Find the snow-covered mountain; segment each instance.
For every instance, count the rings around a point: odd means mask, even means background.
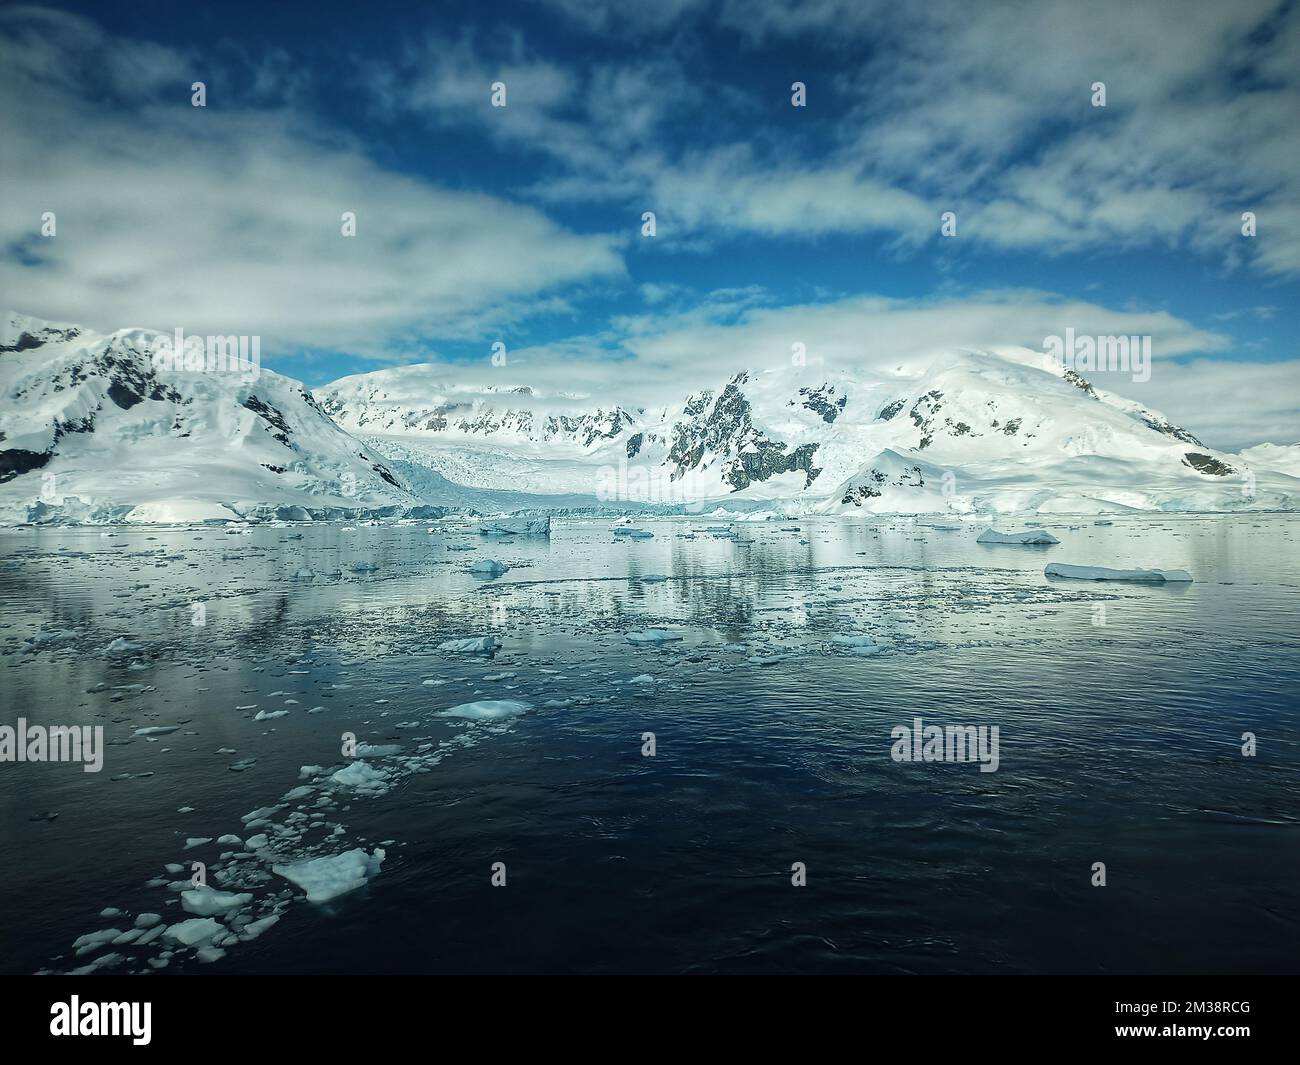
[[[1201,510],[1290,509],[1300,505],[1300,480],[1286,448],[1232,455],[1216,450],[1154,410],[1100,389],[1076,372],[1046,365],[1040,352],[1011,349],[954,351],[886,370],[821,371],[797,366],[741,373],[666,409],[637,409],[544,395],[524,384],[488,387],[448,383],[445,368],[411,366],[349,377],[316,392],[324,409],[393,461],[429,466],[456,483],[537,492],[567,492],[675,503],[773,506],[787,512],[838,513],[964,511],[1085,513],[1131,509]],[[563,419],[547,412],[559,404],[567,405]]]
[[[10,313],[0,323],[0,515],[6,521],[50,519],[160,521],[197,520],[274,513],[292,517],[354,513],[383,508],[403,510],[423,503],[397,480],[378,455],[337,426],[300,383],[251,365],[251,349],[243,365],[221,369],[175,370],[156,358],[164,333],[127,328],[108,335]]]
[[[1221,511],[1300,508],[1300,446],[1261,445],[1237,455],[1220,452],[1157,412],[1097,388],[1079,374],[1045,365],[1040,354],[1021,349],[953,351],[889,369],[818,370],[806,365],[743,371],[667,406],[646,407],[545,392],[522,381],[450,381],[446,367],[410,366],[348,377],[313,392],[268,370],[170,369],[155,358],[162,333],[132,328],[105,335],[9,313],[0,322],[0,520],[189,520],[237,516],[328,517],[380,512],[437,514],[444,507],[490,511],[535,507],[641,509],[645,504],[808,513],[1042,512],[1085,513],[1134,509]]]

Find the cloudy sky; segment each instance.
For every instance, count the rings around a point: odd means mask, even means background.
[[[1300,440],[1300,4],[1259,0],[897,4],[867,0],[538,0],[530,3],[348,4],[134,2],[12,6],[0,10],[0,305],[104,330],[134,326],[263,336],[263,363],[312,384],[397,363],[443,361],[483,377],[494,341],[507,345],[510,373],[619,402],[716,382],[720,374],[787,361],[794,341],[830,364],[889,363],[949,346],[1023,345],[1039,351],[1047,333],[1152,334],[1156,366],[1148,383],[1099,373],[1097,383],[1161,409],[1220,448]],[[356,212],[356,237],[340,234],[342,212]],[[940,234],[945,211],[957,215],[957,236]],[[806,85],[806,107],[791,106],[793,82]],[[505,83],[506,107],[492,107],[492,83]],[[55,212],[56,236],[41,235],[42,213]],[[1242,235],[1242,212],[1254,212],[1258,234]],[[207,107],[192,107],[192,83],[202,81]],[[644,212],[655,212],[655,236],[642,235]],[[1105,83],[1106,107],[1093,106],[1095,82]]]

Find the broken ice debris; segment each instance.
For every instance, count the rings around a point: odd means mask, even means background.
[[[1192,582],[1193,578],[1187,571],[1176,569],[1163,570],[1157,569],[1114,569],[1102,567],[1071,565],[1052,563],[1045,568],[1045,576],[1085,580],[1104,581],[1119,581],[1153,583],[1176,582]]]
[[[493,577],[499,576],[506,572],[508,567],[498,561],[490,559],[482,559],[474,562],[469,568],[469,572],[475,575]]]
[[[860,656],[872,656],[880,654],[884,649],[871,638],[863,635],[837,635],[832,637],[832,643],[837,647],[849,653]]]
[[[320,857],[288,865],[274,865],[271,870],[304,890],[308,901],[315,903],[323,903],[359,888],[379,872],[386,853],[382,848],[376,848],[372,856],[360,847],[337,855]]]
[[[989,527],[977,539],[977,543],[986,544],[1050,545],[1061,543],[1058,539],[1043,530],[1029,530],[1021,532],[1005,533],[999,532]]]

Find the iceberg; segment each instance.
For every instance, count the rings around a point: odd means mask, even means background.
[[[457,705],[440,712],[437,716],[455,718],[472,721],[492,721],[503,720],[523,714],[532,708],[532,704],[526,702],[511,700],[484,700]]]
[[[982,544],[1046,545],[1060,544],[1059,540],[1047,532],[1040,530],[1029,530],[1021,532],[1007,533],[999,532],[990,527],[980,534],[976,542]]]
[[[437,650],[464,653],[480,653],[491,654],[501,647],[501,641],[491,635],[482,637],[472,637],[447,640],[438,645]]]
[[[503,574],[508,570],[507,566],[495,560],[489,559],[483,559],[474,562],[469,568],[470,573],[481,576],[495,577]]]
[[[551,536],[551,516],[545,516],[540,518],[523,520],[505,521],[498,521],[480,525],[479,530],[480,535],[495,536]]]
[[[625,634],[627,641],[634,644],[653,644],[680,641],[682,636],[663,629],[651,628],[651,629],[631,631]]]
[[[1193,578],[1187,571],[1176,569],[1163,570],[1157,569],[1114,569],[1102,567],[1071,565],[1052,563],[1045,568],[1045,576],[1073,579],[1101,581],[1121,581],[1151,583],[1178,582],[1192,582]]]

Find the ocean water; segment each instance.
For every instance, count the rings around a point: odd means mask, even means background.
[[[207,972],[1292,972],[1300,970],[1300,555],[1295,517],[1160,515],[1044,522],[1063,543],[1053,547],[978,546],[975,527],[950,531],[908,519],[736,523],[726,537],[715,520],[640,522],[652,539],[615,538],[607,521],[556,522],[551,537],[498,540],[448,525],[0,531],[0,724],[102,725],[105,763],[97,774],[68,763],[0,763],[0,966],[4,971]],[[130,929],[141,912],[178,925],[192,861],[204,863],[210,886],[253,898],[222,915],[204,953],[162,935],[143,946],[86,934]],[[926,724],[999,727],[999,765],[895,761],[891,730],[919,718]],[[319,904],[272,868],[382,847],[380,870]],[[1046,562],[1189,569],[1195,583],[1163,586],[1046,579]],[[485,721],[439,716],[450,707],[485,700],[526,702],[526,711]],[[438,650],[443,640],[495,636],[493,656]],[[344,733],[375,747],[341,781]],[[656,627],[681,639],[633,645],[625,635]],[[466,572],[484,557],[510,566],[495,580]],[[844,636],[871,636],[881,653],[854,655]]]

